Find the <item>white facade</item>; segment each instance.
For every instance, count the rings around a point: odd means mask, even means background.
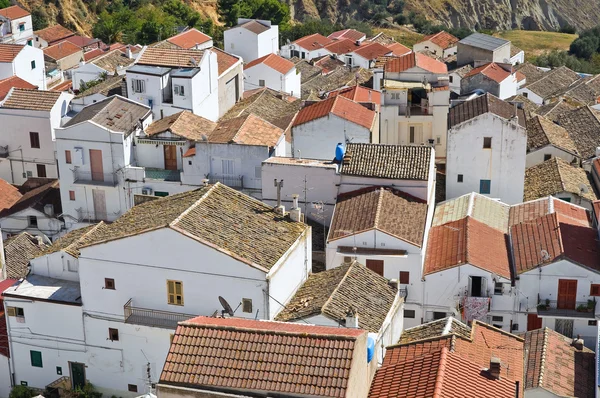
[[[462,78],[460,82],[462,95],[466,95],[471,93],[478,89],[490,93],[503,100],[516,95],[518,87],[518,84],[516,74],[509,74],[506,78],[501,81],[497,81],[487,76],[483,73],[480,73],[475,75]]]
[[[472,192],[478,192],[512,205],[523,201],[523,192],[525,173],[527,139],[526,130],[515,121],[509,121],[490,113],[486,113],[452,127],[448,132],[446,175],[446,197],[450,199]],[[485,148],[487,141],[485,137],[492,140],[489,148]]]
[[[0,22],[2,23],[0,26],[0,42],[4,43],[33,45],[33,28],[31,15],[27,15],[20,18],[10,19],[0,15]]]
[[[544,105],[544,100],[541,96],[527,88],[528,87],[518,88],[517,95],[521,95],[538,105]]]
[[[566,161],[570,163],[579,158],[578,156],[572,153],[550,144],[543,147],[534,149],[533,151],[528,151],[526,157],[526,168],[528,168],[542,163],[552,157],[556,157],[561,158]]]
[[[276,91],[286,93],[297,98],[301,98],[301,73],[294,67],[284,74],[275,70],[263,63],[260,63],[244,70],[244,90],[247,91],[262,87],[267,87]]]
[[[14,235],[26,232],[35,236],[46,236],[52,241],[59,237],[64,228],[64,223],[56,217],[59,214],[48,214],[39,211],[33,208],[28,208],[0,218],[0,229],[2,233],[2,238],[7,239],[9,235]],[[35,217],[36,221],[36,225],[31,225],[29,221],[31,217]]]
[[[521,51],[517,53],[510,58],[510,63],[514,65],[516,65],[521,64],[525,62],[525,53],[522,49]]]
[[[26,44],[11,62],[0,62],[0,79],[5,79],[13,76],[17,76],[31,84],[36,86],[41,90],[46,90],[46,77],[43,51]]]
[[[424,41],[420,42],[413,45],[413,52],[421,52],[428,51],[441,58],[446,58],[457,54],[457,45],[452,46],[445,49],[434,43],[429,40]]]
[[[269,29],[257,34],[243,27],[239,26],[232,27],[224,32],[224,50],[228,52],[242,57],[243,61],[247,63],[271,53],[279,53],[279,33],[277,25],[271,25],[271,21],[261,20],[256,21],[261,24],[269,27]],[[238,25],[253,21],[250,19],[238,18]]]

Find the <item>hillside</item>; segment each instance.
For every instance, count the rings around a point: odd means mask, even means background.
[[[557,50],[568,50],[571,44],[577,37],[578,35],[553,32],[530,31],[516,30],[506,31],[497,33],[496,35],[510,41],[516,46],[524,50],[527,58],[534,57],[548,51]]]

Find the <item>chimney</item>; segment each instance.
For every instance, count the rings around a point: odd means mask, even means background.
[[[274,179],[274,185],[277,189],[277,205],[275,209],[275,213],[282,216],[285,214],[285,207],[286,206],[282,205],[281,198],[281,189],[283,186],[283,180],[280,180]]]
[[[204,186],[208,186],[209,184],[209,179],[205,179],[207,178],[203,179],[202,180],[202,185]]]
[[[596,147],[595,151],[595,155],[596,157],[600,157],[600,146],[598,147]]]
[[[399,287],[399,284],[397,279],[391,279],[389,280],[388,281],[388,285],[393,289],[397,291],[398,291]]]
[[[493,378],[496,379],[500,379],[501,367],[501,363],[500,359],[496,357],[492,357],[490,360],[490,365],[488,371],[489,375]]]
[[[359,328],[359,317],[357,311],[350,307],[346,314],[346,327],[349,328],[355,328],[355,329]]]
[[[292,195],[293,201],[293,205],[291,210],[290,211],[290,217],[293,221],[297,222],[301,222],[301,211],[298,205],[298,199],[299,195],[298,194],[294,194]]]
[[[126,57],[129,59],[133,59],[133,55],[130,45],[127,45],[126,48]]]
[[[573,340],[571,345],[575,348],[580,351],[583,350],[584,344],[584,340],[580,338],[580,335],[576,335],[578,336],[574,339]]]
[[[52,217],[54,217],[54,208],[53,204],[46,204],[44,207],[44,212],[47,216]]]

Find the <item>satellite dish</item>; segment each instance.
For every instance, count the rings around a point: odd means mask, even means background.
[[[550,256],[547,250],[542,249],[540,252],[540,254],[543,262],[544,261],[548,261],[550,258]]]
[[[585,184],[581,183],[580,185],[579,183],[579,188],[581,193],[583,194],[587,194],[589,191],[588,187]]]
[[[226,312],[229,316],[234,316],[234,312],[232,308],[226,300],[221,296],[218,297],[218,298],[223,308],[222,313],[223,316]]]

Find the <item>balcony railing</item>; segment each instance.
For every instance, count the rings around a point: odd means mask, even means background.
[[[244,188],[243,181],[243,176],[238,176],[220,175],[210,174],[208,177],[210,185],[215,183],[219,182],[232,188],[237,188],[241,189]]]
[[[174,182],[181,182],[181,170],[169,170],[153,168],[149,168],[145,167],[145,178],[152,179]]]
[[[576,302],[573,308],[565,309],[567,308],[558,308],[558,304],[557,301],[547,300],[541,300],[537,307],[538,316],[543,317],[554,317],[585,318],[595,319],[595,310],[596,302],[592,300],[584,302]]]
[[[428,107],[423,107],[419,105],[410,104],[406,105],[398,105],[398,116],[404,116],[408,117],[413,116],[427,116],[431,114]]]
[[[106,186],[116,186],[118,182],[117,178],[116,173],[102,173],[82,171],[78,169],[73,171],[74,177],[74,183],[81,184],[91,185]]]
[[[109,221],[107,212],[105,211],[102,212],[100,211],[87,210],[80,207],[77,211],[78,216],[78,220],[82,222],[90,222]]]
[[[174,329],[177,327],[177,323],[196,317],[198,315],[185,314],[174,312],[157,310],[132,306],[132,298],[124,306],[124,317],[126,323],[142,325],[170,329]]]

